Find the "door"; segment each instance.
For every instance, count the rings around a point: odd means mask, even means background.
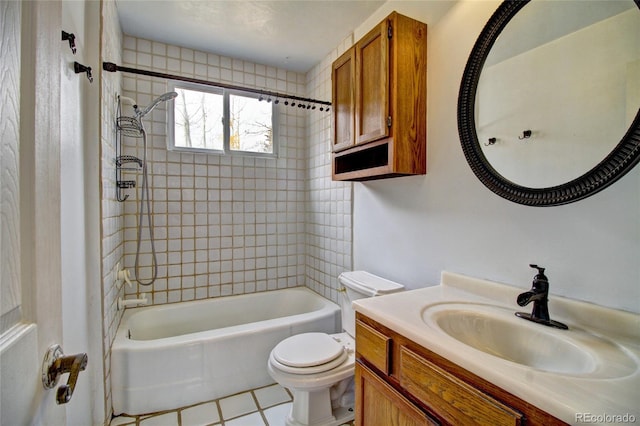
[[[63,342],[62,300],[60,140],[61,102],[61,3],[56,1],[32,2],[2,1],[0,7],[2,38],[0,42],[0,90],[3,101],[0,111],[1,149],[0,204],[1,216],[0,247],[0,307],[0,425],[67,425],[67,405],[56,405],[56,388],[46,391],[42,385],[41,368],[44,356],[50,346]]]
[[[431,419],[402,395],[365,366],[356,361],[355,373],[356,387],[356,416],[355,425],[360,426],[434,426],[438,424]]]
[[[355,64],[354,49],[352,48],[341,55],[332,65],[332,109],[334,125],[333,128],[333,151],[335,152],[352,146],[355,141],[354,129],[355,121]]]
[[[100,89],[99,45],[100,29],[100,2],[65,0],[61,2],[61,25],[56,32],[64,31],[73,34],[75,54],[69,41],[58,40],[60,52],[59,66],[60,90],[60,199],[62,322],[63,335],[61,345],[66,355],[88,353],[88,363],[85,370],[79,375],[73,397],[65,406],[67,426],[103,424],[106,415],[104,407],[104,379],[102,354],[102,321],[100,273],[100,176],[99,168],[100,151],[99,107]],[[75,74],[74,61],[92,68],[90,81],[86,73]]]
[[[356,145],[381,139],[388,136],[389,132],[388,120],[389,116],[389,30],[390,24],[385,20],[361,39],[355,46],[356,70]]]

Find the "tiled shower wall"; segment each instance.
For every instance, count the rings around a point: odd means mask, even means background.
[[[136,296],[145,291],[153,304],[159,304],[262,291],[304,285],[305,173],[305,143],[306,113],[297,108],[279,107],[279,158],[263,158],[168,151],[166,136],[166,103],[159,106],[143,120],[148,133],[147,161],[149,174],[152,219],[158,268],[157,281],[150,287],[138,285],[126,289],[127,295]],[[305,92],[305,75],[285,70],[125,35],[123,39],[123,66],[242,86],[303,96]],[[131,195],[124,203],[124,264],[135,277],[134,267],[142,181],[141,172],[128,174],[127,179],[137,179],[137,189],[125,191]],[[168,90],[167,80],[125,73],[123,77],[123,93],[143,107]],[[139,264],[140,278],[147,282],[152,275],[152,256],[145,218]],[[143,139],[124,137],[124,154],[144,158]],[[123,107],[123,113],[131,113],[130,107]]]
[[[332,170],[331,163],[331,133],[332,123],[331,114],[310,114],[307,119],[307,163],[305,172],[306,178],[306,264],[305,273],[307,286],[335,302],[339,302],[337,291],[339,287],[337,278],[340,273],[352,269],[352,183],[336,182],[331,181]],[[320,63],[307,73],[307,95],[313,99],[331,100],[332,93],[331,84],[331,63],[353,44],[353,37],[349,36]]]

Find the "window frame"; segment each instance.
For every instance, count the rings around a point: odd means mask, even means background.
[[[168,91],[176,91],[176,89],[182,89],[220,95],[223,95],[223,149],[202,148],[184,147],[175,145],[175,100],[167,109],[167,150],[188,153],[199,153],[229,156],[247,156],[259,158],[278,158],[279,135],[278,112],[277,105],[271,101],[272,153],[230,149],[230,129],[229,125],[230,99],[230,95],[256,99],[260,99],[263,95],[249,91],[223,88],[215,86],[177,80],[169,80],[168,85]]]

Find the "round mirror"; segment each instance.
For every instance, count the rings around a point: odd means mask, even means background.
[[[464,72],[458,103],[458,126],[464,153],[474,173],[487,187],[502,197],[521,204],[536,206],[560,205],[579,200],[600,191],[621,177],[640,161],[640,0],[600,1],[523,1],[504,1],[490,19],[475,44]]]

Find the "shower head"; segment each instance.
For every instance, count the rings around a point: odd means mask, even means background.
[[[162,101],[166,101],[171,100],[177,97],[178,95],[178,93],[173,91],[171,92],[169,92],[165,93],[159,97],[158,98],[156,101],[157,102]]]
[[[141,111],[137,106],[134,106],[136,112],[137,118],[141,118],[150,113],[156,106],[162,102],[165,102],[174,99],[179,95],[175,92],[168,92],[163,94],[156,99],[148,106]]]

